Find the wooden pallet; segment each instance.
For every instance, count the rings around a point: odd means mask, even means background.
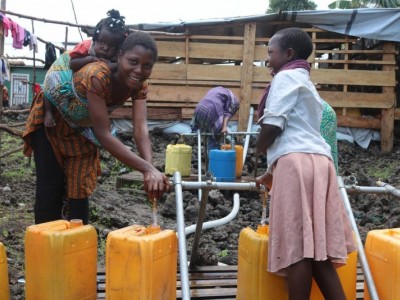
[[[198,267],[194,270],[189,270],[189,277],[190,293],[191,299],[236,299],[237,283],[237,266],[201,266],[203,267]],[[177,291],[177,299],[182,299],[180,276],[178,272]]]
[[[237,266],[201,266],[203,267],[198,267],[194,270],[189,270],[189,275],[190,295],[191,299],[196,300],[205,299],[210,300],[214,299],[218,300],[227,299],[236,299],[237,283]],[[364,300],[364,277],[360,266],[357,267],[356,300]],[[97,299],[100,300],[105,299],[105,274],[104,270],[98,272],[97,281],[98,295]],[[180,275],[178,271],[177,278],[177,299],[182,299]]]

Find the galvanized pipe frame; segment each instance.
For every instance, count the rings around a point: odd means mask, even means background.
[[[365,280],[367,285],[371,300],[379,300],[379,299],[375,285],[372,276],[364,250],[364,246],[361,240],[357,225],[354,216],[347,194],[343,179],[341,176],[338,176],[339,191],[340,191],[345,209],[350,221],[351,226],[355,234],[358,251],[358,256],[363,272]]]
[[[214,182],[212,178],[199,182],[189,182],[183,181],[179,172],[175,172],[171,184],[175,185],[177,213],[177,223],[179,254],[181,280],[182,300],[190,300],[190,293],[188,269],[185,228],[182,190],[198,189],[203,191],[201,199],[201,206],[196,227],[191,259],[190,264],[191,268],[195,268],[195,261],[204,219],[205,215],[205,209],[209,191],[213,189],[227,190],[260,191],[254,182]],[[365,254],[364,249],[354,217],[348,197],[347,190],[351,192],[374,193],[391,193],[397,196],[400,191],[391,186],[381,187],[365,187],[355,185],[355,181],[350,185],[345,185],[342,177],[338,176],[339,191],[340,191],[344,205],[352,227],[355,233],[360,261],[369,291],[372,300],[378,300],[379,298],[373,280]],[[213,223],[218,227],[218,222]]]
[[[188,269],[188,265],[186,243],[185,226],[183,204],[183,195],[181,191],[191,189],[201,189],[203,192],[201,197],[206,199],[200,202],[204,204],[204,212],[199,214],[205,214],[205,208],[209,190],[213,189],[232,190],[259,191],[255,183],[242,183],[220,182],[213,182],[210,180],[203,182],[187,182],[183,181],[180,172],[176,171],[173,176],[173,182],[170,184],[175,186],[176,202],[177,226],[180,269],[182,300],[190,300],[190,291]],[[199,216],[198,221],[201,222],[196,224],[196,232],[194,240],[198,242],[192,244],[197,254],[198,243],[202,229],[204,217]],[[194,266],[195,258],[189,262],[192,268]]]

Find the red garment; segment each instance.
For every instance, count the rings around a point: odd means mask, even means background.
[[[34,96],[34,97],[41,91],[41,87],[40,84],[36,83],[34,83],[32,87],[33,92]]]
[[[8,88],[4,86],[3,89],[3,101],[8,101],[9,99],[9,97]]]
[[[89,55],[89,51],[91,46],[92,40],[86,40],[77,44],[69,53],[71,59],[85,57]]]

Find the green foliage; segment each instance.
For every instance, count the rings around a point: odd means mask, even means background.
[[[334,1],[327,6],[331,9],[335,9],[337,8],[342,9],[363,8],[396,8],[400,7],[400,0],[341,0],[339,1]]]
[[[0,172],[1,176],[4,178],[12,181],[17,180],[28,174],[32,174],[32,166],[27,165],[28,160],[23,154],[22,150],[20,150],[0,158],[1,163]],[[18,149],[23,143],[21,138],[17,136],[9,135],[11,134],[1,133],[0,153],[6,153],[15,149]]]
[[[382,180],[384,181],[394,174],[395,174],[398,167],[397,162],[396,162],[392,164],[386,164],[385,166],[377,165],[372,165],[366,169],[367,174],[365,174],[369,177]]]
[[[100,212],[98,208],[94,206],[90,206],[89,211],[89,219],[92,223],[93,222],[99,221],[100,217]]]
[[[227,256],[228,254],[228,250],[226,249],[224,250],[223,250],[217,255],[221,258],[223,258]]]
[[[280,11],[292,11],[311,10],[315,10],[317,6],[317,4],[312,1],[308,0],[271,0],[269,6],[269,10],[268,8],[267,13],[276,13]]]
[[[107,239],[102,237],[101,235],[98,235],[98,257],[101,257],[105,255],[106,249],[106,243]]]

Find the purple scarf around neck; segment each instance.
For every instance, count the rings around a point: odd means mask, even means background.
[[[306,69],[309,73],[311,69],[311,68],[309,64],[306,60],[301,59],[297,60],[291,61],[287,63],[280,68],[277,73],[271,75],[274,76],[278,73],[285,70],[292,70],[297,68],[301,68]],[[270,88],[271,83],[270,85],[269,83],[266,88],[264,90],[259,104],[257,110],[258,119],[260,119],[262,116],[264,112],[266,101]]]

